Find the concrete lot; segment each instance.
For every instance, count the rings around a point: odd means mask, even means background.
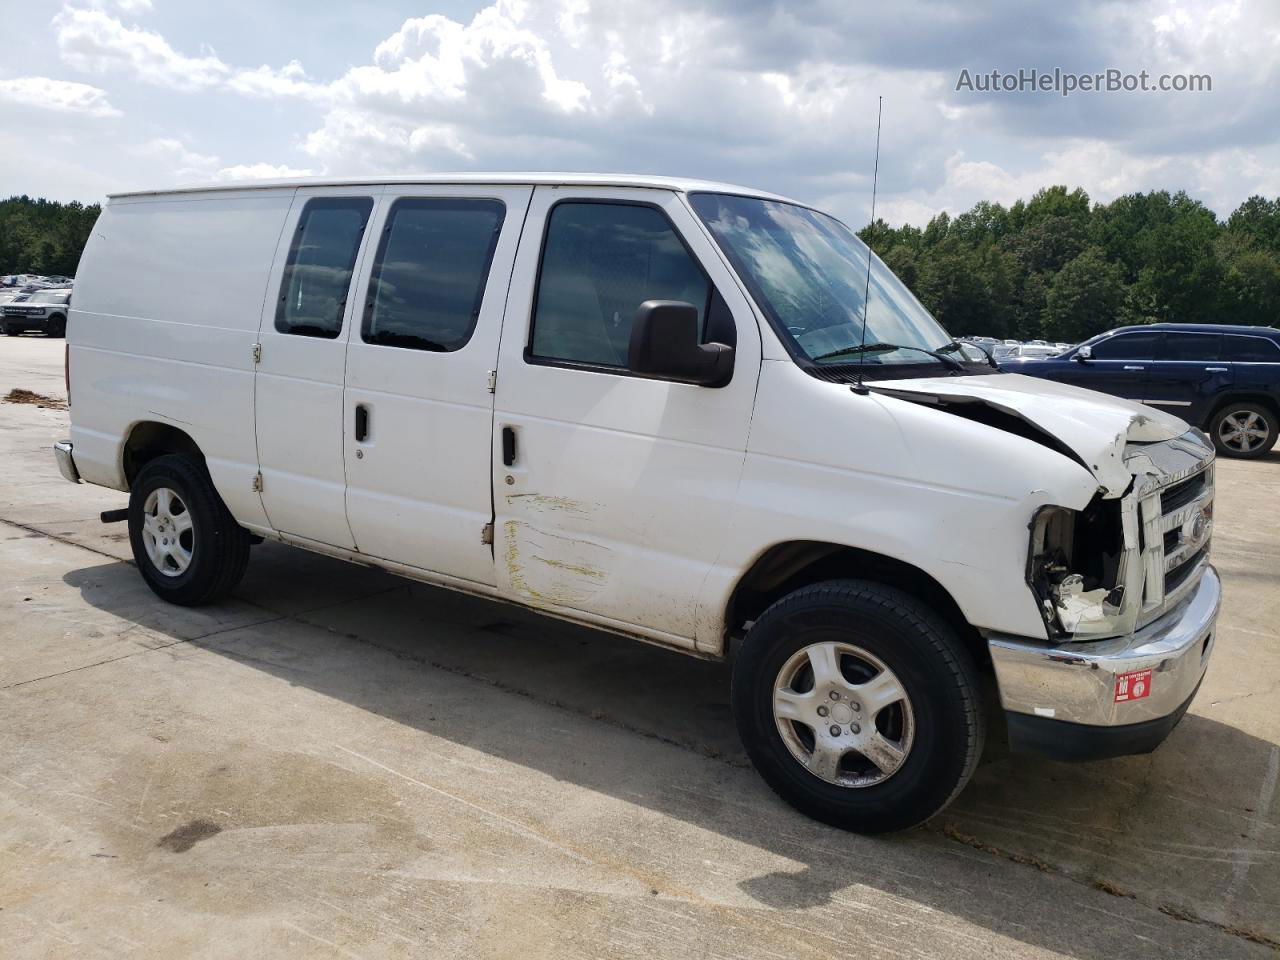
[[[62,397],[62,342],[27,337],[0,340],[0,936],[4,957],[732,957],[961,958],[1276,957],[1280,929],[1280,459],[1221,463],[1214,555],[1227,591],[1214,662],[1190,714],[1156,754],[1078,766],[1005,755],[996,742],[960,801],[926,828],[870,840],[819,826],[781,804],[747,766],[728,715],[725,668],[275,545],[259,546],[235,601],[196,612],[160,604],[131,567],[124,525],[101,526],[97,511],[124,505],[125,496],[59,479],[48,446],[66,434],[67,412],[2,401],[14,387]]]

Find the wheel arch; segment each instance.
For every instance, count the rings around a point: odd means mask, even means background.
[[[134,479],[145,465],[158,457],[170,454],[190,455],[204,465],[204,455],[196,441],[183,430],[170,424],[157,421],[139,421],[132,425],[122,448],[121,465],[127,488],[132,488]]]
[[[1226,407],[1236,403],[1255,403],[1267,409],[1276,417],[1280,419],[1280,401],[1274,396],[1264,391],[1253,391],[1246,390],[1238,392],[1232,392],[1216,399],[1210,407],[1203,426],[1206,430],[1211,426],[1213,419]]]
[[[929,573],[905,561],[884,554],[832,542],[799,540],[777,543],[763,551],[737,582],[727,604],[724,623],[730,636],[740,635],[745,625],[755,620],[774,602],[789,593],[811,584],[834,579],[861,579],[901,589],[925,602],[953,627],[982,670],[988,670],[991,662],[985,639],[967,620],[950,592]]]

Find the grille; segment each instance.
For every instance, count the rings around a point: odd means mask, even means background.
[[[1144,493],[1140,502],[1144,577],[1143,606],[1139,621],[1145,623],[1154,620],[1178,602],[1194,588],[1208,559],[1214,489],[1213,465],[1209,463],[1190,475],[1158,489]]]
[[[1205,489],[1209,479],[1207,469],[1187,479],[1179,481],[1164,489],[1161,494],[1163,513],[1169,513],[1175,511],[1198,498]]]
[[[1166,594],[1173,594],[1193,574],[1199,564],[1207,555],[1207,547],[1203,547],[1191,556],[1181,561],[1175,566],[1166,572],[1164,578],[1164,585]]]

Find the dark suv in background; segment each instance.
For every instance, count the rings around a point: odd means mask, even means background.
[[[1073,384],[1164,408],[1208,432],[1220,454],[1233,457],[1260,457],[1273,447],[1280,429],[1280,330],[1268,327],[1186,324],[1156,324],[1111,330],[1049,359],[1012,359],[1000,362],[1001,369]]]

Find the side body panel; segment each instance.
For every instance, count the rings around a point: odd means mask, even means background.
[[[356,286],[363,293],[368,289],[376,244],[393,203],[400,198],[459,198],[500,200],[505,210],[475,328],[461,349],[443,352],[364,342],[359,313],[349,325],[344,413],[347,517],[361,553],[478,583],[494,584],[494,559],[491,546],[481,542],[482,528],[492,519],[491,454],[493,399],[487,374],[497,367],[498,344],[514,257],[532,188],[513,186],[389,187],[370,227],[369,249]],[[354,439],[356,406],[363,406],[369,434],[363,442]]]
[[[1192,423],[1204,425],[1218,399],[1232,390],[1232,365],[1221,360],[1222,335],[1195,331],[1173,331],[1167,333],[1155,360],[1147,365],[1143,402],[1164,409]]]
[[[1232,398],[1267,398],[1273,408],[1280,412],[1280,337],[1270,330],[1267,335],[1239,334],[1228,335],[1224,338],[1226,347],[1222,356],[1231,362],[1220,365],[1231,367],[1233,383]],[[1228,398],[1220,397],[1218,401]]]
[[[1037,443],[922,405],[874,393],[858,396],[846,385],[819,382],[788,361],[764,362],[749,447],[728,541],[708,580],[700,606],[700,649],[717,650],[724,611],[739,577],[770,547],[786,541],[811,540],[847,545],[898,559],[928,573],[952,595],[970,624],[1028,637],[1045,637],[1045,627],[1025,579],[1030,520],[1037,507],[1050,503],[1083,509],[1099,484],[1080,464]]]
[[[77,464],[86,481],[124,490],[122,446],[135,424],[148,420],[168,424],[188,433],[204,452],[214,483],[236,518],[246,524],[265,525],[262,505],[251,484],[258,465],[254,441],[254,366],[252,354],[273,259],[290,204],[292,189],[117,199],[109,203],[95,226],[80,265],[68,328],[72,390],[72,436]]]
[[[1032,361],[1022,365],[1010,365],[1004,368],[1009,372],[1030,374],[1140,402],[1143,400],[1148,369],[1154,361],[1150,360],[1120,360],[1093,359],[1084,361],[1062,360]]]
[[[495,547],[499,588],[509,597],[554,612],[581,612],[663,635],[671,644],[693,646],[697,595],[727,536],[747,439],[760,362],[760,334],[750,305],[681,197],[671,191],[598,188],[536,188],[516,262],[500,353],[494,428]],[[604,200],[655,205],[665,213],[726,301],[737,329],[736,363],[730,384],[717,389],[525,360],[545,223],[557,200]],[[504,467],[501,440],[504,428],[513,431],[517,448],[513,465]]]

